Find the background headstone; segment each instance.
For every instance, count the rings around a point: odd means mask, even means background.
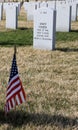
[[[1,2],[0,5],[0,22],[3,18],[3,6]]]
[[[48,7],[48,3],[44,1],[40,3],[40,8],[43,7]]]
[[[6,28],[15,29],[17,28],[18,19],[17,18],[17,7],[15,6],[8,6],[8,8],[6,10]]]
[[[27,20],[29,21],[33,21],[34,13],[35,7],[35,3],[37,2],[32,1],[30,2],[24,2],[24,5],[23,5],[27,15]]]
[[[11,6],[16,6],[17,8],[17,16],[20,14],[21,4],[20,2],[6,2],[8,3],[3,3],[3,8],[6,16],[6,9],[10,7]]]
[[[65,3],[61,4],[58,4],[56,7],[57,14],[56,17],[56,31],[67,32],[69,32],[71,29],[71,6],[70,6],[67,4],[63,4]]]

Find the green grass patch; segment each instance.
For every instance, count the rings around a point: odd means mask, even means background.
[[[16,45],[14,44],[19,45],[21,46],[22,45],[26,46],[24,45],[32,45],[33,43],[33,29],[24,28],[20,28],[16,30],[8,30],[5,32],[0,32],[0,45],[6,45],[4,46],[11,45]],[[56,35],[56,42],[62,42],[60,41],[65,42],[74,41],[78,40],[78,32],[70,31],[72,32],[57,32]]]
[[[76,31],[71,30],[73,31],[69,32],[57,32],[56,35],[56,41],[64,41],[62,42],[74,41],[78,40],[78,32]]]
[[[21,45],[19,46],[24,45],[32,45],[33,34],[32,29],[22,28],[15,30],[9,30],[5,32],[0,32],[0,45],[3,45],[1,46],[6,45],[4,46],[11,45]]]

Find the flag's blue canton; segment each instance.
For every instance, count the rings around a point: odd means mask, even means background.
[[[18,74],[18,70],[16,60],[16,55],[14,53],[12,64],[10,75],[9,81],[16,75]]]

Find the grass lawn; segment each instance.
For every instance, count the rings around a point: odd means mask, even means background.
[[[56,51],[50,51],[34,50],[32,46],[26,45],[28,46],[18,46],[17,49],[17,61],[19,70],[19,74],[21,78],[24,88],[27,94],[27,102],[20,106],[16,108],[16,112],[15,110],[11,111],[7,117],[5,117],[3,108],[4,108],[6,89],[9,77],[10,70],[13,53],[13,46],[8,47],[4,46],[0,46],[0,57],[1,61],[0,66],[0,130],[30,130],[38,130],[36,129],[45,130],[63,130],[61,129],[68,130],[77,130],[78,126],[78,74],[78,43],[77,41],[69,42],[71,41],[65,42],[60,41],[62,42],[57,41],[56,47]]]

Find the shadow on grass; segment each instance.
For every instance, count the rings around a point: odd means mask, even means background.
[[[28,30],[28,28],[23,27],[21,27],[17,29],[21,30]]]
[[[78,30],[72,30],[69,32],[78,32]]]
[[[78,124],[78,116],[77,118],[73,118],[73,119],[69,117],[65,117],[61,115],[53,115],[42,113],[28,113],[21,111],[13,111],[9,112],[9,113],[6,117],[3,111],[0,111],[0,124],[8,123],[9,124],[13,125],[15,127],[21,127],[21,125],[26,125],[32,123],[32,124],[37,126],[41,125],[45,126],[47,125],[54,126],[52,125],[64,128],[68,126],[71,127],[76,126],[77,128]]]
[[[25,42],[27,43],[19,42],[21,43],[17,43],[9,42],[11,43],[7,42],[0,42],[0,46],[3,47],[11,47],[15,45],[18,46],[31,46],[32,44],[33,43],[29,43]]]
[[[66,52],[78,52],[78,48],[70,48],[66,47],[68,48],[57,48],[55,49],[61,51]]]

